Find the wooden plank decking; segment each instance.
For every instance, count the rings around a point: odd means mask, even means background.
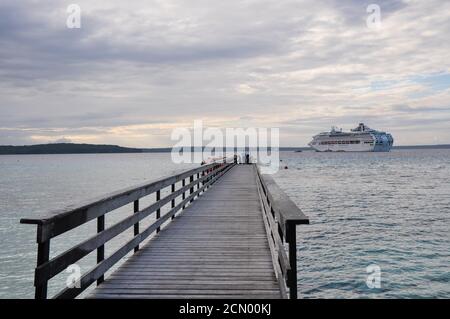
[[[280,288],[276,279],[266,232],[264,225],[257,185],[254,165],[236,165],[221,178],[210,189],[193,202],[165,228],[98,286],[89,297],[94,298],[280,298]]]

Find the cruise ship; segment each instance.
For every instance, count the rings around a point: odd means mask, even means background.
[[[317,151],[322,152],[389,152],[393,144],[393,138],[391,134],[384,132],[371,129],[363,123],[360,123],[357,128],[353,129],[349,132],[343,132],[342,129],[337,130],[334,126],[330,132],[324,132],[314,136],[312,141],[308,145]]]

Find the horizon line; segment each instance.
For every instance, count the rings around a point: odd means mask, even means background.
[[[29,144],[15,145],[10,144],[6,145],[0,145],[0,147],[28,147],[44,145],[82,145],[105,146],[117,146],[125,148],[144,149],[168,149],[175,148],[172,146],[153,146],[149,147],[125,146],[117,144],[106,144],[88,143],[66,142],[60,142],[62,143],[54,142],[50,142],[48,143]],[[449,146],[450,148],[450,143],[440,143],[436,144],[412,144],[394,145],[393,148],[398,147],[419,147],[442,146]],[[234,148],[236,147],[227,147],[199,145],[193,145],[189,146],[177,146],[177,148],[200,148],[200,147],[204,148],[208,147],[209,148]],[[279,146],[278,148],[310,148],[312,147],[306,146]],[[246,148],[244,147],[238,146],[237,148]],[[268,148],[271,148],[271,146],[264,146]],[[249,148],[256,148],[253,146]],[[260,147],[259,145],[255,147]]]

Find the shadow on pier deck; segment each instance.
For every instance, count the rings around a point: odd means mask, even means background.
[[[97,280],[97,286],[88,297],[95,298],[297,298],[296,249],[296,225],[309,223],[308,219],[277,186],[271,177],[260,174],[256,165],[236,165],[232,163],[215,163],[134,188],[116,193],[77,208],[41,219],[22,219],[22,223],[38,224],[38,263],[35,274],[36,298],[47,298],[47,284],[50,279],[91,252],[97,249],[97,265],[81,277],[78,288],[67,288],[57,294],[55,298],[74,298]],[[87,222],[97,217],[98,232],[94,236],[53,258],[49,258],[50,239]],[[104,258],[104,243],[133,226],[135,237],[113,254]],[[106,213],[134,201],[134,214],[106,229],[104,222]],[[134,248],[135,254],[105,278],[105,272]],[[156,202],[143,209],[139,210],[139,199],[156,192]],[[157,217],[152,225],[140,232],[139,221],[155,213]],[[139,244],[155,231],[155,236],[139,249]],[[169,187],[172,192],[161,200],[161,190]],[[172,208],[161,217],[161,208],[168,204]],[[176,199],[180,197],[180,201],[176,206]]]

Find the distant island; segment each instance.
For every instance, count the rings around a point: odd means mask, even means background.
[[[106,153],[164,153],[171,152],[173,148],[135,148],[123,147],[116,145],[79,144],[75,143],[54,143],[50,144],[42,144],[34,145],[14,146],[12,145],[0,146],[0,155],[52,154],[83,154]],[[394,146],[393,149],[450,149],[450,144],[441,144],[439,145],[426,145],[404,146]],[[290,151],[295,152],[313,150],[308,147],[280,147],[279,151]],[[200,151],[201,147],[190,148],[193,151]]]
[[[135,148],[131,148],[123,147],[115,145],[104,145],[86,144],[64,143],[56,143],[52,144],[27,145],[23,146],[0,146],[0,155],[27,154],[75,154],[98,153],[141,153],[142,149]]]

